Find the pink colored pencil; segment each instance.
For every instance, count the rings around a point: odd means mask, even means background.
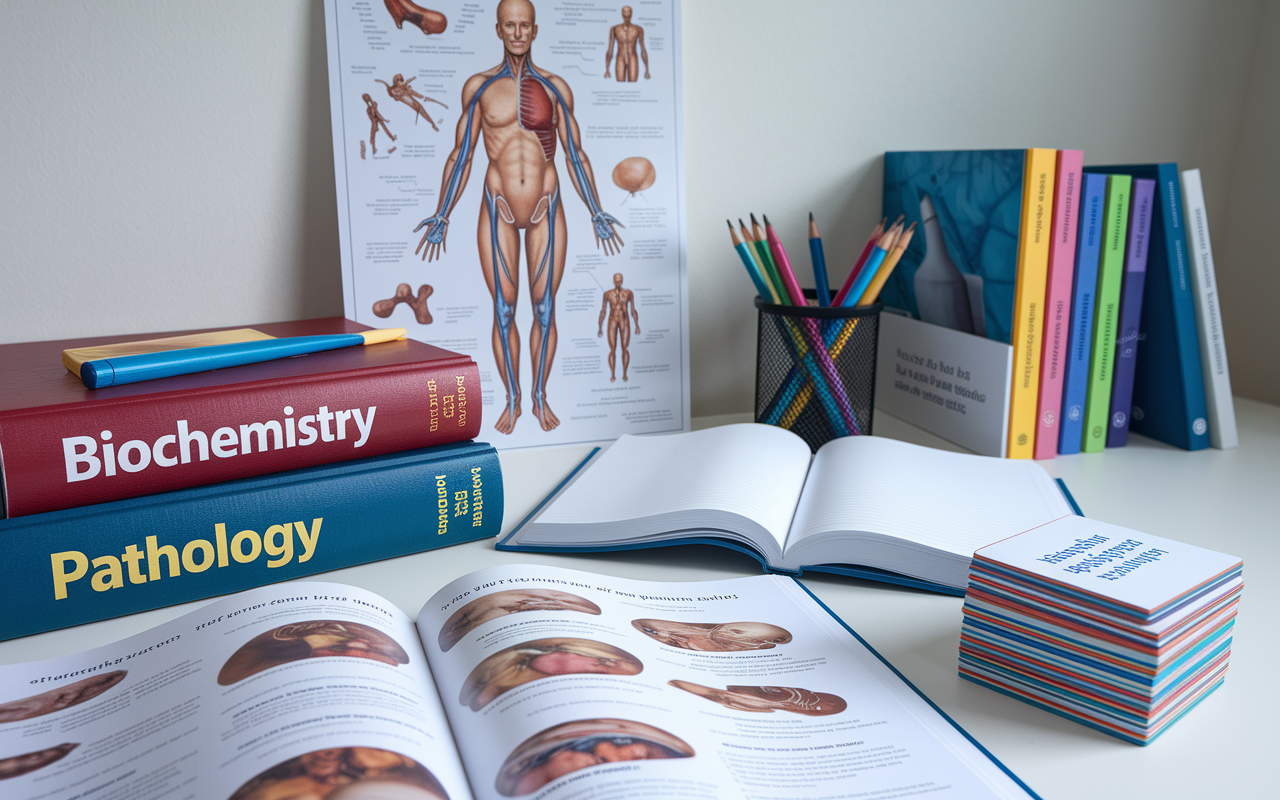
[[[764,218],[766,236],[771,251],[777,264],[779,272],[789,296],[794,305],[803,306],[807,305],[807,301],[800,286],[776,231],[765,214]]]

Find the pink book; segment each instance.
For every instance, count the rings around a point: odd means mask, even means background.
[[[1056,193],[1052,216],[1045,312],[1034,458],[1039,459],[1053,458],[1057,455],[1059,422],[1069,335],[1075,252],[1078,227],[1078,205],[1083,157],[1082,150],[1058,150],[1055,186]]]

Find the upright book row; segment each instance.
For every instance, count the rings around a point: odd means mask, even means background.
[[[395,341],[102,389],[88,389],[73,372],[85,347],[91,358],[283,336],[327,335],[368,329],[336,317],[125,343],[127,337],[0,346],[0,477],[3,489],[0,541],[7,567],[0,589],[0,640],[217,595],[357,564],[496,535],[502,523],[503,493],[499,460],[490,445],[471,442],[480,429],[481,392],[478,369],[468,357],[413,341]]]
[[[929,326],[892,321],[883,330],[877,405],[985,454],[1038,459],[1125,445],[1129,429],[1188,450],[1235,446],[1237,437],[1199,170],[1179,174],[1175,164],[1084,167],[1081,150],[1031,150],[886,153],[884,214],[918,220],[925,234],[913,241],[881,296],[886,306]]]

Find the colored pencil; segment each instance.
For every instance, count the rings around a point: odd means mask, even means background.
[[[831,306],[831,296],[828,277],[825,262],[825,257],[822,240],[812,213],[809,213],[809,246],[817,296],[819,306],[826,307]]]
[[[357,333],[305,336],[249,341],[120,356],[83,362],[80,369],[80,377],[86,388],[95,389],[266,361],[358,345],[372,345],[406,338],[408,332],[403,328],[391,328]]]
[[[784,248],[774,228],[767,219],[767,215],[763,215],[765,232],[769,248],[792,304],[799,306],[807,306],[807,301],[799,284]]]
[[[917,223],[913,221],[910,226],[899,238],[884,261],[875,277],[868,286],[857,305],[867,305],[875,303],[885,284],[905,252],[913,236]]]
[[[855,306],[860,299],[893,245],[893,241],[897,238],[895,228],[882,235],[849,291],[840,302],[841,307]]]
[[[778,300],[775,292],[769,287],[767,282],[753,258],[746,243],[741,240],[729,220],[726,220],[735,249],[738,253],[760,297],[767,302],[776,304]]]
[[[842,301],[849,291],[877,242],[886,228],[887,218],[883,218],[875,228],[865,244],[857,259],[856,259],[840,289],[832,300],[832,306],[840,306]]]
[[[746,225],[739,220],[744,230],[744,236],[752,245],[756,252],[760,263],[770,284],[774,287],[779,304],[789,305],[789,298],[770,254],[762,231],[751,213],[752,225],[752,234],[745,234]]]

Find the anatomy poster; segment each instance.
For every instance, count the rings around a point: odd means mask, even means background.
[[[405,327],[411,337],[472,356],[481,367],[485,439],[502,448],[607,440],[622,434],[687,430],[690,422],[678,0],[586,1],[559,5],[546,0],[431,1],[430,9],[407,0],[326,0],[326,21],[346,317],[377,327]]]

